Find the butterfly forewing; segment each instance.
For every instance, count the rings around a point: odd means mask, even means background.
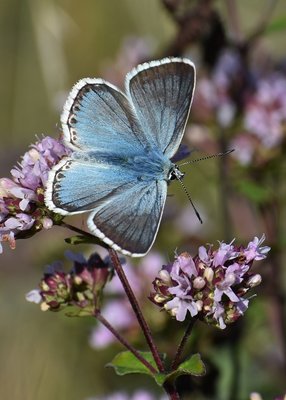
[[[187,59],[173,58],[160,60],[140,65],[127,75],[126,84],[126,88],[134,106],[142,128],[149,141],[151,142],[170,158],[176,153],[181,142],[192,101],[195,82],[195,68],[192,62]]]
[[[93,151],[125,153],[130,153],[138,151],[142,151],[142,146],[146,146],[146,141],[138,120],[127,97],[114,86],[100,79],[88,79],[80,80],[73,88],[64,107],[64,110],[61,118],[66,142],[70,143],[75,149],[86,151],[94,150]]]

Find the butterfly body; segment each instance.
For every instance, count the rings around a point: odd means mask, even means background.
[[[114,249],[131,256],[142,256],[150,249],[156,237],[167,194],[167,184],[173,179],[181,179],[183,175],[171,160],[178,149],[182,138],[190,109],[195,81],[195,70],[191,61],[186,59],[171,58],[140,65],[127,75],[125,94],[109,83],[100,79],[83,79],[74,86],[68,98],[61,118],[65,142],[72,148],[73,153],[54,167],[49,176],[46,194],[46,204],[50,209],[63,215],[91,211],[88,221],[88,226],[91,231]]]

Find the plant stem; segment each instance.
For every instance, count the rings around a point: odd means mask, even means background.
[[[236,0],[225,0],[228,15],[228,19],[231,26],[231,31],[232,34],[235,39],[236,43],[240,43],[242,39],[242,34],[238,13]]]
[[[152,374],[155,374],[159,372],[137,351],[137,350],[122,337],[119,333],[102,315],[99,310],[95,310],[94,314],[95,318],[99,321],[116,337],[118,341],[132,353],[145,367],[149,369]]]
[[[164,389],[169,396],[169,399],[172,400],[180,400],[180,397],[176,389],[175,384],[169,382],[163,385]]]
[[[177,350],[173,361],[171,367],[172,370],[176,370],[181,361],[182,354],[185,346],[190,335],[193,327],[196,321],[196,318],[192,318],[189,323],[182,338]]]
[[[117,254],[115,250],[109,248],[109,253],[113,264],[115,269],[124,289],[139,323],[153,356],[155,362],[160,372],[164,372],[164,366],[161,359],[157,348],[153,340],[150,329],[143,315],[137,300],[131,288],[123,269]]]

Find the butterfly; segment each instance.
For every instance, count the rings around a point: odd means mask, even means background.
[[[158,231],[167,195],[167,187],[172,179],[182,179],[183,174],[171,160],[179,148],[190,112],[195,84],[195,65],[187,58],[165,58],[161,60],[142,63],[127,74],[125,84],[126,94],[105,80],[87,78],[81,80],[73,87],[65,103],[61,119],[65,144],[73,150],[70,156],[62,159],[49,173],[45,198],[46,206],[55,213],[66,215],[90,211],[87,224],[90,231],[113,249],[127,255],[137,257],[145,255],[153,245]]]

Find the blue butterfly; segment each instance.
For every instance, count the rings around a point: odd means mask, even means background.
[[[101,79],[82,79],[73,88],[65,104],[61,119],[65,143],[74,150],[70,156],[63,159],[49,173],[45,201],[50,210],[63,215],[73,214],[90,211],[88,227],[92,233],[114,249],[126,255],[137,257],[145,255],[152,247],[158,231],[167,194],[168,183],[173,179],[181,179],[183,175],[171,159],[177,151],[182,140],[192,101],[195,84],[195,66],[190,60],[183,58],[166,58],[162,60],[141,64],[126,75],[126,95],[111,84]]]

